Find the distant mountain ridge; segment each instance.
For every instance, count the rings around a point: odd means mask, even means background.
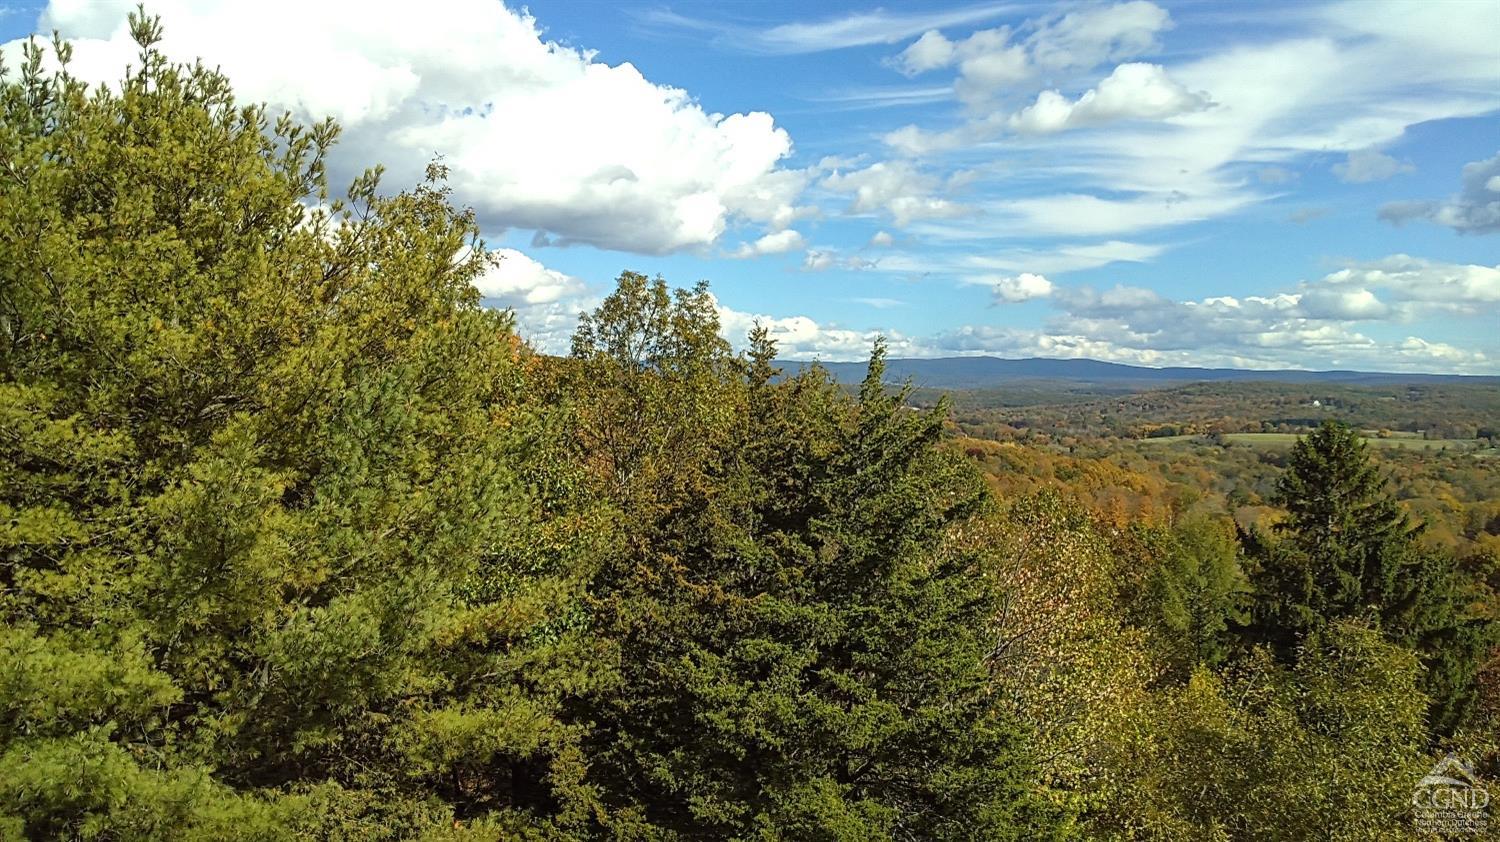
[[[898,383],[909,379],[919,387],[942,389],[982,389],[1025,380],[1071,381],[1123,385],[1164,385],[1203,382],[1247,381],[1293,383],[1328,383],[1350,385],[1381,385],[1428,383],[1500,384],[1500,376],[1347,371],[1269,370],[1181,367],[1154,368],[1086,359],[1062,359],[1040,358],[1009,359],[985,356],[977,357],[919,358],[888,358],[886,380]],[[857,383],[865,377],[866,364],[862,362],[819,362],[841,383]],[[793,369],[814,364],[811,360],[784,360],[779,364]]]

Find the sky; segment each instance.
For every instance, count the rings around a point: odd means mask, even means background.
[[[513,309],[521,333],[543,351],[565,351],[578,312],[594,307],[623,269],[661,276],[677,287],[709,280],[727,337],[739,344],[756,320],[769,327],[786,359],[862,360],[880,335],[894,356],[1082,357],[1139,364],[1500,374],[1500,0],[1038,3],[533,2],[524,8],[487,0],[337,3],[158,0],[168,56],[222,67],[240,97],[310,121],[332,115],[345,129],[331,167],[335,185],[380,162],[390,190],[415,185],[429,160],[442,157],[458,202],[474,207],[498,264],[478,284],[488,305]],[[74,45],[73,74],[101,84],[117,80],[136,53],[125,26],[136,0],[59,0],[41,5],[0,1],[0,48],[12,64],[22,38],[55,30]]]

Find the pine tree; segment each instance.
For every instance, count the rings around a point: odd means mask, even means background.
[[[328,200],[322,161],[338,132],[331,122],[308,127],[236,103],[225,77],[203,66],[172,66],[155,49],[157,22],[135,16],[140,64],[118,87],[90,91],[67,75],[67,46],[56,45],[62,72],[46,73],[40,48],[31,43],[17,75],[0,77],[0,524],[0,829],[14,837],[144,839],[410,838],[472,822],[511,834],[579,825],[593,804],[564,704],[611,682],[609,660],[576,619],[598,525],[584,508],[543,502],[536,477],[566,481],[569,465],[532,459],[547,441],[536,411],[522,403],[526,357],[505,314],[482,309],[472,282],[487,266],[471,213],[452,207],[438,167],[416,189],[383,194],[374,171],[355,182],[346,200]]]
[[[1315,432],[1297,441],[1273,500],[1287,510],[1287,518],[1274,527],[1280,541],[1255,532],[1243,536],[1247,555],[1255,562],[1253,581],[1256,596],[1244,636],[1250,642],[1267,644],[1288,663],[1306,635],[1336,620],[1361,619],[1374,623],[1391,641],[1416,650],[1426,668],[1422,684],[1432,699],[1431,724],[1436,734],[1448,734],[1465,719],[1473,704],[1475,677],[1486,649],[1493,644],[1498,627],[1491,619],[1471,614],[1477,583],[1463,572],[1452,556],[1420,546],[1420,525],[1414,525],[1387,492],[1385,480],[1358,434],[1336,421],[1327,421]]]
[[[659,478],[616,500],[637,539],[608,565],[594,587],[600,633],[619,642],[624,683],[619,694],[588,709],[597,729],[586,743],[591,771],[617,816],[639,816],[635,832],[681,838],[933,839],[1012,838],[1050,832],[1052,821],[1031,795],[1025,735],[991,690],[984,633],[995,602],[974,570],[938,561],[933,548],[984,499],[976,476],[937,449],[943,414],[910,412],[883,384],[883,351],[878,347],[858,399],[851,399],[818,368],[776,379],[774,343],[760,330],[747,360],[725,355],[712,308],[692,307],[701,291],[681,294],[665,318],[648,314],[669,297],[627,273],[615,294],[583,324],[573,353],[589,376],[576,394],[579,413],[615,427],[590,426],[585,451],[604,441],[627,452],[660,453],[648,473]],[[662,431],[628,424],[637,414],[616,407],[671,405],[672,446],[654,443]],[[683,366],[670,353],[643,367],[613,348],[688,348],[705,365]],[[600,338],[635,335],[627,343]]]
[[[1373,548],[1407,544],[1419,532],[1386,491],[1386,478],[1369,458],[1368,446],[1355,431],[1331,419],[1293,446],[1286,470],[1279,478],[1271,502],[1287,510],[1288,517],[1275,526],[1277,532],[1288,537],[1294,547],[1334,568],[1326,585],[1333,598],[1349,601],[1368,599],[1377,593],[1381,577],[1360,574],[1359,563]]]

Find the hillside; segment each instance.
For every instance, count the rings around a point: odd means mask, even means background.
[[[1500,377],[1356,371],[1261,370],[1183,367],[1154,368],[1086,359],[1006,359],[982,356],[939,358],[902,358],[889,360],[887,376],[893,383],[910,379],[916,386],[939,389],[980,389],[1017,381],[1039,380],[1079,382],[1130,389],[1203,382],[1248,382],[1317,383],[1370,386],[1415,383],[1455,383],[1500,385]],[[839,382],[856,383],[864,377],[865,365],[861,362],[821,362]],[[789,368],[807,367],[812,361],[785,361]]]

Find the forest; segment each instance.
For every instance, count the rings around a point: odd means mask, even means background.
[[[705,284],[680,289],[630,270],[578,327],[568,356],[539,354],[472,286],[489,261],[474,214],[451,201],[441,160],[418,185],[385,186],[376,165],[344,191],[329,186],[325,163],[340,131],[332,121],[307,125],[237,101],[225,77],[207,65],[175,66],[155,50],[160,24],[137,14],[138,62],[117,85],[91,90],[67,73],[68,45],[33,45],[0,81],[0,839],[136,840],[1038,840],[1438,839],[1412,800],[1425,775],[1449,754],[1471,766],[1473,797],[1500,795],[1500,550],[1492,473],[1452,507],[1412,507],[1414,483],[1474,454],[1381,451],[1341,418],[1320,418],[1271,451],[1218,440],[1114,443],[1075,434],[987,435],[943,399],[888,384],[878,342],[861,385],[847,390],[820,367],[783,368],[764,329],[730,345]]]

